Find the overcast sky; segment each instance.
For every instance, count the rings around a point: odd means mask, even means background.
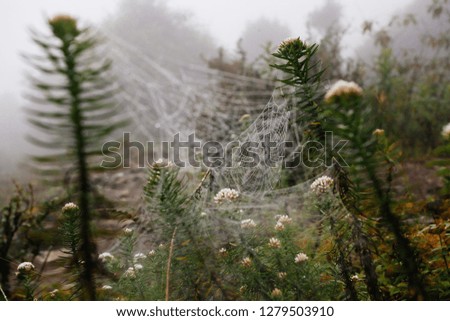
[[[19,156],[18,150],[24,145],[24,135],[28,132],[24,115],[20,108],[25,102],[21,97],[26,85],[24,78],[25,64],[19,53],[33,52],[35,48],[30,39],[28,28],[43,28],[45,18],[57,14],[70,14],[94,24],[100,23],[116,12],[119,0],[0,0],[0,38],[2,42],[0,52],[1,67],[0,72],[0,138],[0,174],[7,171],[4,162],[15,163]],[[309,13],[316,8],[322,6],[326,0],[213,0],[167,0],[168,5],[172,8],[189,12],[193,22],[213,36],[217,45],[233,50],[247,23],[262,17],[279,20],[290,28],[293,36],[302,36],[305,32],[305,23]],[[382,24],[388,20],[396,10],[410,3],[413,0],[338,0],[344,7],[344,23],[349,28],[346,43],[361,41],[361,25],[364,20],[376,20]],[[345,53],[350,55],[352,46],[346,45]],[[131,6],[134,0],[129,0]]]
[[[209,0],[169,0],[170,7],[179,8],[185,8],[193,13],[199,23],[209,29],[213,35],[219,39],[221,43],[229,47],[233,47],[241,34],[248,20],[254,20],[262,16],[272,19],[276,19],[285,23],[290,27],[294,34],[300,36],[305,30],[304,28],[306,19],[309,13],[316,8],[321,6],[327,1],[323,0],[231,0],[207,1]],[[411,2],[410,0],[336,0],[344,6],[344,19],[347,23],[352,25],[352,32],[359,32],[361,23],[367,19],[375,19],[380,22],[387,21],[395,10],[404,6]]]
[[[2,40],[2,47],[0,51],[0,60],[2,64],[2,69],[0,75],[0,93],[12,91],[19,92],[20,79],[24,77],[21,71],[23,65],[18,53],[29,51],[32,47],[27,28],[33,26],[42,26],[44,17],[60,13],[66,13],[74,15],[93,23],[98,23],[114,14],[117,9],[118,0],[19,0],[9,1],[1,0],[0,5],[0,36]],[[308,15],[313,9],[322,5],[326,0],[313,1],[309,0],[207,0],[167,0],[168,5],[176,9],[186,10],[191,13],[194,22],[205,29],[216,38],[218,45],[224,46],[229,49],[233,49],[248,21],[254,20],[261,16],[271,19],[276,19],[288,25],[294,35],[302,35],[305,31],[305,22]],[[381,22],[385,21],[390,17],[392,12],[411,2],[411,0],[340,0],[344,7],[344,19],[351,27],[348,33],[359,36],[361,23],[366,19],[375,19]]]

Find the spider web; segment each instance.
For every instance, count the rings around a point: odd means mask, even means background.
[[[112,44],[110,52],[115,63],[116,70],[123,92],[120,97],[133,121],[133,134],[140,138],[159,140],[170,139],[176,133],[187,135],[201,128],[201,134],[196,137],[205,142],[212,132],[216,137],[223,138],[222,143],[234,141],[240,146],[251,143],[257,145],[252,151],[259,161],[251,166],[247,166],[252,159],[251,155],[238,148],[231,151],[224,166],[209,169],[213,182],[210,187],[202,190],[199,205],[192,214],[195,221],[201,216],[198,231],[210,237],[213,245],[220,246],[226,240],[233,239],[238,242],[242,234],[239,227],[243,219],[252,219],[258,224],[262,224],[268,229],[274,227],[276,215],[288,215],[294,222],[302,226],[308,218],[304,213],[311,183],[314,178],[310,169],[305,168],[305,181],[292,187],[278,188],[283,166],[283,156],[288,159],[302,147],[303,138],[301,134],[306,124],[290,128],[291,108],[292,100],[287,99],[281,89],[273,89],[276,84],[272,81],[228,73],[197,65],[183,64],[177,61],[163,60],[145,55],[136,48],[122,40],[109,35]],[[154,214],[142,209],[137,225],[140,246],[148,248],[148,243],[154,243],[154,232],[159,230]],[[238,202],[218,206],[212,202],[212,195],[222,188],[233,188],[239,191],[241,195]],[[253,120],[244,130],[241,126],[233,126],[244,115]],[[288,137],[294,140],[294,145],[287,149],[284,143]],[[224,217],[215,214],[224,210],[231,215]],[[198,171],[198,169],[186,168],[185,171]],[[269,149],[265,144],[268,139],[271,144]]]
[[[278,183],[281,171],[281,158],[284,154],[283,143],[285,141],[288,128],[290,113],[285,99],[278,97],[274,94],[263,110],[256,119],[245,131],[240,134],[236,140],[241,147],[252,144],[252,153],[257,159],[248,155],[243,148],[239,148],[233,151],[231,155],[231,165],[213,169],[213,175],[217,178],[217,182],[220,187],[232,187],[242,192],[264,193],[273,190]]]

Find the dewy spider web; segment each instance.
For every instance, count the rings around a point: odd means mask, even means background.
[[[290,130],[296,130],[290,137],[295,141],[290,151],[297,150],[302,146],[302,126],[288,129],[291,115],[289,102],[279,88],[273,91],[274,82],[212,70],[206,67],[190,65],[183,65],[178,62],[161,60],[147,56],[129,44],[110,35],[112,55],[123,91],[121,98],[127,108],[135,129],[132,133],[137,138],[160,140],[171,139],[175,133],[189,134],[197,131],[199,118],[209,116],[200,122],[208,129],[201,132],[205,135],[196,139],[209,139],[208,134],[220,132],[219,137],[227,138],[224,142],[235,141],[241,146],[249,142],[257,145],[252,151],[258,160],[256,165],[248,167],[249,155],[238,149],[233,149],[231,153],[231,162],[219,168],[211,168],[214,189],[211,191],[204,187],[199,206],[192,215],[203,217],[198,228],[211,237],[213,243],[219,246],[223,240],[220,236],[227,240],[233,234],[235,241],[239,240],[241,219],[251,219],[267,228],[273,228],[275,215],[287,215],[300,225],[309,218],[302,213],[307,205],[306,198],[310,195],[309,190],[312,178],[290,188],[277,189],[282,167],[282,156],[286,154],[284,143]],[[149,230],[157,231],[154,214],[144,210],[137,223],[141,247],[153,239],[150,235]],[[218,206],[211,199],[212,194],[223,188],[235,188],[242,194],[237,202]],[[233,122],[237,122],[241,116],[247,115],[255,120],[244,130],[240,133],[229,124],[234,113]],[[272,145],[269,150],[265,145],[267,138]],[[229,214],[225,216],[216,214],[224,211]],[[304,168],[305,172],[310,173],[309,168]]]
[[[214,125],[202,120],[200,125],[206,127],[206,133],[222,130],[228,127],[227,122],[231,113],[235,112],[240,117],[245,114],[255,115],[259,106],[264,106],[271,93],[270,82],[263,80],[221,72],[204,67],[180,63],[176,61],[166,61],[145,55],[137,49],[110,34],[111,48],[110,53],[114,61],[115,71],[121,84],[122,90],[121,99],[127,108],[137,130],[135,134],[141,139],[171,139],[175,133],[188,134],[193,133],[199,126],[198,122],[205,115],[214,120]],[[252,91],[237,90],[243,87],[251,87]],[[224,136],[229,136],[230,132],[223,132]],[[210,137],[199,137],[205,139]]]
[[[222,187],[231,187],[236,189],[241,192],[265,192],[273,190],[276,186],[279,180],[279,176],[281,169],[281,163],[280,161],[284,151],[283,149],[289,122],[289,113],[285,99],[279,98],[282,102],[276,103],[277,98],[274,94],[261,113],[256,119],[244,132],[240,134],[236,141],[240,147],[233,150],[231,157],[231,165],[218,168],[212,170],[214,176],[217,180],[218,185]],[[246,145],[251,147],[252,156],[242,150]]]

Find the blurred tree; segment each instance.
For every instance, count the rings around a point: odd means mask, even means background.
[[[341,43],[346,30],[342,25],[342,6],[334,0],[327,0],[322,7],[319,7],[308,15],[307,25],[311,38],[315,41],[320,39],[319,48],[316,59],[322,62],[322,66],[325,66],[323,80],[343,79],[344,67],[344,60],[341,53]]]
[[[114,35],[138,48],[150,58],[163,58],[186,63],[201,63],[203,55],[208,56],[216,50],[211,36],[193,24],[188,14],[170,9],[166,4],[161,1],[151,0],[144,0],[132,1],[123,0],[116,15],[105,24],[105,28]]]
[[[341,28],[342,9],[342,5],[334,0],[327,0],[322,7],[320,7],[310,13],[308,16],[307,24],[308,28],[314,29],[320,36],[324,37],[326,33],[328,33],[331,28]]]
[[[394,16],[388,26],[377,29],[363,25],[364,30],[372,34],[376,48],[366,44],[360,56],[367,59],[369,55],[365,50],[378,54],[370,74],[364,80],[372,92],[374,111],[379,127],[384,128],[389,135],[400,140],[403,150],[411,155],[422,155],[437,147],[440,142],[440,131],[445,122],[450,118],[450,110],[448,106],[450,97],[449,76],[450,60],[449,56],[450,42],[449,32],[450,2],[443,0],[422,2],[416,1],[416,6],[408,8],[405,14]]]
[[[290,36],[291,33],[288,27],[284,24],[276,20],[272,20],[262,17],[252,22],[248,23],[242,35],[242,48],[246,55],[247,62],[252,62],[264,53],[264,47],[269,43],[277,46],[281,41]]]
[[[98,41],[89,28],[82,28],[78,26],[77,20],[69,16],[57,16],[47,22],[51,35],[43,35],[33,32],[33,41],[41,50],[44,56],[29,56],[29,62],[38,73],[37,77],[31,76],[34,92],[28,97],[31,101],[42,106],[28,110],[30,123],[45,134],[44,139],[32,137],[29,139],[37,145],[57,151],[47,156],[34,157],[44,178],[53,181],[60,180],[62,175],[75,178],[75,192],[80,211],[80,256],[83,268],[79,276],[83,289],[83,298],[92,300],[96,297],[94,276],[95,262],[93,258],[95,251],[91,230],[91,199],[90,171],[97,167],[90,164],[90,158],[101,154],[102,139],[108,138],[113,132],[124,124],[124,120],[116,120],[119,106],[115,105],[112,97],[117,90],[111,81],[108,72],[112,61],[100,58],[95,54]]]

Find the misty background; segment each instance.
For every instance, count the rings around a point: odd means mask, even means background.
[[[236,1],[176,0],[162,1],[98,0],[94,1],[46,0],[34,0],[0,1],[0,35],[3,40],[0,56],[2,63],[0,78],[0,177],[20,177],[20,163],[26,161],[25,156],[34,152],[34,147],[26,141],[26,134],[32,134],[23,109],[28,104],[23,95],[27,88],[26,75],[28,68],[21,54],[36,52],[30,38],[30,28],[39,30],[45,27],[44,20],[56,14],[69,14],[79,18],[84,23],[104,30],[106,34],[112,34],[126,39],[138,47],[156,57],[170,55],[172,59],[206,66],[206,59],[217,55],[219,48],[228,56],[236,55],[239,48],[246,52],[246,61],[253,62],[263,51],[263,46],[270,42],[275,45],[287,37],[299,37],[319,41],[327,29],[334,25],[340,25],[344,31],[342,46],[342,55],[365,60],[373,54],[374,39],[363,34],[364,21],[370,21],[372,27],[378,29],[388,25],[395,41],[392,48],[407,48],[418,50],[419,41],[413,28],[397,30],[392,20],[393,15],[409,13],[416,14],[416,19],[429,19],[419,24],[420,28],[439,29],[426,15],[427,1],[415,0],[370,0],[364,1],[350,0],[320,1],[294,0],[272,1],[266,0]]]

